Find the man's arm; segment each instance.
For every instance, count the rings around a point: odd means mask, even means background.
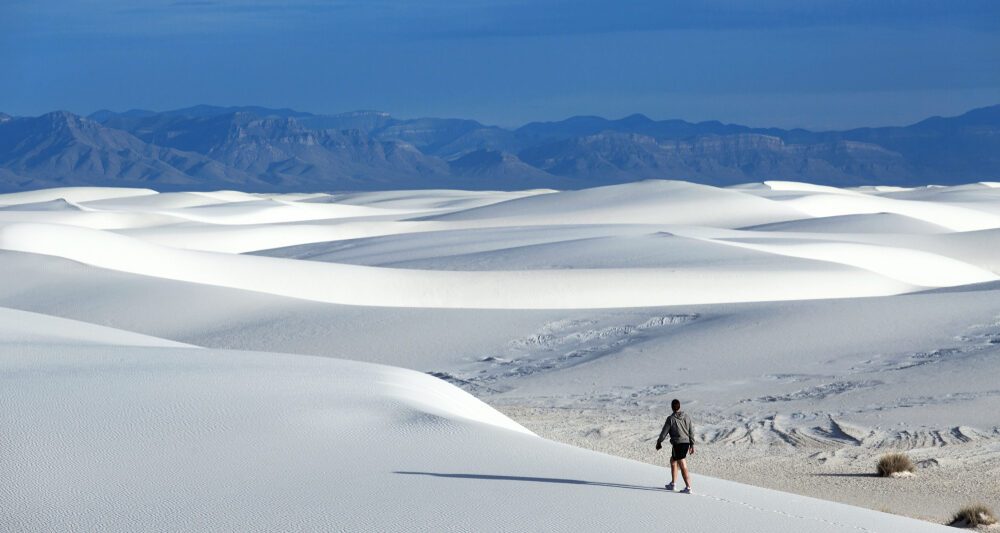
[[[688,416],[688,432],[690,440],[689,453],[692,454],[694,453],[695,437],[693,422]]]
[[[669,431],[670,419],[668,418],[665,423],[663,428],[657,440],[656,445],[656,449],[659,450],[662,448],[662,443],[665,439]]]

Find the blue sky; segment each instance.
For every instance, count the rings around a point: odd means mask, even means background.
[[[379,108],[400,117],[429,116],[467,117],[505,126],[591,113],[615,119],[638,111],[656,119],[718,120],[761,126],[828,128],[909,123],[931,115],[954,115],[975,107],[1000,103],[1000,1],[801,0],[655,1],[535,0],[398,1],[236,0],[2,0],[0,10],[0,111],[29,116],[61,108],[84,114],[100,109],[171,109],[197,104],[279,106],[323,113]]]

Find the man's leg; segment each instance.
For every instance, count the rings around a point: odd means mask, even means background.
[[[675,484],[677,476],[678,470],[678,462],[672,458],[670,462],[671,466],[671,485]],[[685,476],[685,480],[687,479]]]
[[[673,477],[676,478],[676,471],[678,467],[678,463],[681,471],[682,477],[687,487],[691,487],[691,484],[687,467],[686,466],[686,459],[681,459],[675,462],[672,462]]]

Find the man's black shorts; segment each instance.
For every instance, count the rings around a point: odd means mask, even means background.
[[[680,443],[678,444],[672,444],[672,450],[671,461],[675,461],[685,459],[689,451],[691,445],[688,443]]]

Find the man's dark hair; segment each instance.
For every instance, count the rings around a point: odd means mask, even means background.
[[[681,405],[679,400],[677,399],[673,399],[671,403],[671,407],[673,411],[679,411]]]

